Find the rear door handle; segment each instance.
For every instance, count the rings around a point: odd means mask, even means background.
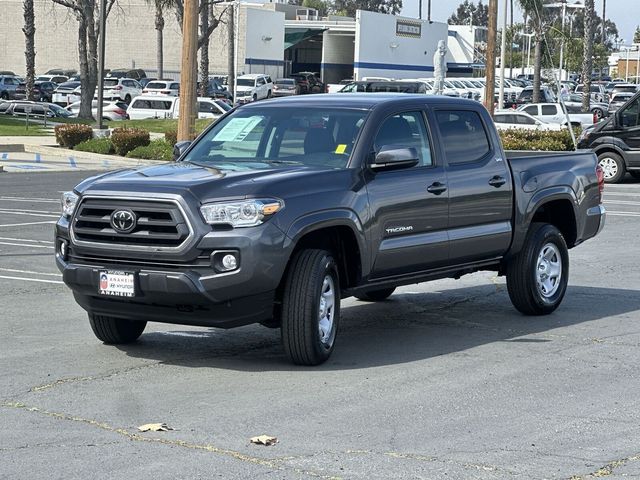
[[[488,183],[492,186],[497,188],[505,184],[507,180],[503,177],[496,175],[490,179]]]
[[[434,182],[434,183],[430,185],[427,189],[428,192],[437,195],[439,195],[447,190],[447,186],[439,182]]]

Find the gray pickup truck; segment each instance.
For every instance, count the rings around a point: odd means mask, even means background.
[[[486,270],[506,275],[509,295],[516,309],[527,315],[546,315],[560,306],[569,277],[569,249],[596,235],[604,226],[605,212],[602,206],[603,176],[592,153],[576,153],[508,159],[504,152],[491,117],[478,102],[437,96],[385,94],[375,95],[343,94],[300,96],[252,103],[229,112],[190,144],[177,144],[179,158],[175,163],[115,171],[87,179],[62,196],[63,213],[55,228],[55,260],[78,303],[86,310],[95,335],[106,344],[132,343],[141,335],[148,321],[226,328],[255,323],[280,328],[284,350],[293,363],[311,365],[324,362],[334,349],[340,316],[340,300],[352,295],[364,301],[383,301],[399,286]]]

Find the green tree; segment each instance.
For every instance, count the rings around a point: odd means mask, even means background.
[[[542,0],[519,0],[521,7],[529,21],[529,25],[533,31],[534,37],[534,62],[533,66],[534,70],[533,91],[532,99],[534,103],[538,103],[540,99],[541,76],[543,45],[545,31],[548,21],[545,14]]]
[[[322,17],[327,15],[329,9],[329,5],[327,1],[321,0],[303,0],[302,5],[303,7],[310,8],[317,10],[320,17]]]
[[[637,27],[635,31],[633,39],[633,43],[640,43],[640,26],[637,26]]]
[[[488,5],[483,4],[482,0],[479,0],[477,6],[473,0],[465,0],[457,7],[456,11],[448,20],[448,25],[464,25],[472,23],[474,25],[487,27],[488,25],[489,10]]]
[[[335,0],[332,10],[339,14],[354,17],[356,13],[356,10],[364,10],[388,14],[398,14],[402,8],[402,0]]]

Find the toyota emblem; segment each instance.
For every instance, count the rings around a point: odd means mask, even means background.
[[[129,233],[136,227],[137,221],[136,215],[130,210],[117,210],[112,213],[110,220],[110,223],[112,227],[116,232],[121,233]]]

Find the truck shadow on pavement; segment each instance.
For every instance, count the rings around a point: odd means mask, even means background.
[[[638,315],[630,315],[640,310],[640,291],[634,290],[574,286],[569,287],[563,303],[557,311],[548,316],[532,317],[523,316],[512,307],[504,285],[485,285],[475,287],[443,290],[424,293],[401,291],[385,302],[367,303],[351,299],[343,301],[342,318],[335,349],[331,358],[324,365],[308,368],[315,371],[358,369],[406,363],[452,354],[463,354],[472,348],[496,342],[514,342],[530,349],[539,348],[535,344],[597,341],[598,336],[611,330],[588,322],[607,319],[607,322],[627,322],[635,327]],[[196,368],[211,367],[243,371],[284,371],[306,369],[289,363],[280,344],[280,330],[254,325],[231,330],[213,329],[171,329],[171,325],[164,325],[165,331],[152,331],[143,335],[138,343],[117,347],[131,357],[157,360],[165,364]]]

